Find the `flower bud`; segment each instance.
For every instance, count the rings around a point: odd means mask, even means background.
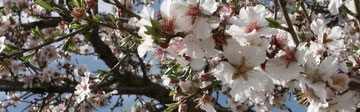
[[[74,16],[75,19],[82,19],[85,15],[85,9],[82,7],[74,7],[73,9],[73,13],[72,11],[71,15]]]
[[[196,90],[197,88],[189,82],[188,82],[183,81],[179,82],[179,85],[181,89],[185,92],[192,93],[196,92]]]

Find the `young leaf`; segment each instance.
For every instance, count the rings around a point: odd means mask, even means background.
[[[132,36],[127,36],[129,37],[124,38],[122,41],[121,47],[124,47],[130,43],[131,37]]]
[[[73,0],[73,3],[78,7],[82,7],[83,3],[83,0]]]
[[[116,19],[114,15],[109,13],[110,18],[114,24],[115,22],[116,24]]]
[[[93,19],[96,21],[103,21],[103,19],[98,16],[100,15],[92,15]]]
[[[39,5],[44,8],[47,9],[52,10],[56,9],[55,8],[51,6],[51,5],[44,1],[36,0],[35,3],[35,4]]]
[[[70,48],[71,50],[75,50],[75,43],[72,38],[69,38],[65,43],[63,46],[63,49],[61,50],[66,51]]]
[[[18,51],[20,48],[16,46],[10,44],[6,44],[6,47],[4,49],[5,51],[14,52]]]
[[[78,29],[82,27],[84,25],[77,24],[73,24],[71,28],[72,29]]]
[[[165,109],[165,112],[171,112],[175,110],[179,105],[179,103],[173,103],[169,104],[164,104],[169,108]]]
[[[169,96],[172,96],[176,94],[176,90],[175,89],[173,90],[169,93]]]
[[[301,28],[300,33],[300,39],[303,41],[305,41],[306,37],[306,32],[302,29],[304,28]]]
[[[34,30],[33,28],[31,32],[34,36],[41,38],[43,38],[44,35],[40,30],[38,26],[36,26]]]
[[[98,74],[99,72],[98,78],[100,78],[104,76],[104,75],[108,73],[108,71],[102,70],[97,70]]]
[[[34,58],[35,52],[32,52],[31,54],[21,57],[22,60],[24,60],[24,63],[27,63]]]
[[[148,30],[144,32],[145,34],[155,36],[156,34],[155,29],[154,31],[153,27],[146,25],[143,26]]]
[[[353,50],[354,49],[356,52],[359,48],[357,46],[352,43],[350,43],[350,44]]]
[[[161,26],[160,22],[151,18],[150,18],[152,26],[152,27],[157,34],[161,34]]]
[[[269,25],[267,26],[274,28],[280,28],[281,26],[275,19],[271,18],[266,18],[266,19],[269,23]]]

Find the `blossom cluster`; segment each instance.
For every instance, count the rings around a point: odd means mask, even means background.
[[[270,111],[274,108],[286,109],[289,107],[284,106],[288,92],[280,96],[276,93],[282,90],[277,87],[297,92],[303,105],[309,107],[308,112],[327,111],[355,111],[357,102],[353,99],[358,93],[349,90],[350,76],[355,76],[359,74],[352,68],[357,66],[358,54],[358,42],[358,34],[356,22],[351,21],[352,15],[341,19],[338,25],[332,26],[327,25],[328,20],[325,15],[312,13],[311,23],[298,23],[302,26],[289,26],[282,12],[277,12],[277,18],[273,18],[276,14],[263,5],[255,2],[240,2],[240,7],[215,1],[203,0],[164,0],[161,4],[160,9],[157,13],[151,5],[144,6],[140,14],[141,18],[133,27],[140,27],[138,34],[144,39],[137,52],[142,56],[147,53],[151,53],[161,61],[174,60],[183,67],[190,66],[194,76],[199,78],[188,80],[178,79],[169,73],[162,76],[163,84],[171,88],[178,86],[182,88],[173,97],[180,101],[184,95],[181,91],[188,94],[195,93],[201,88],[208,86],[215,80],[221,81],[221,87],[228,97],[233,111],[247,110],[249,108],[234,108],[250,101],[260,111]],[[328,3],[322,0],[315,2],[320,5],[329,4],[328,9],[332,15],[339,14],[339,8],[344,4],[342,0],[332,0]],[[290,14],[290,21],[297,22],[311,22],[306,20],[298,21],[300,13]],[[345,0],[345,7],[355,12],[352,0]],[[209,98],[203,106],[206,111],[215,111],[212,106],[205,106],[205,104],[213,102]],[[295,35],[282,28],[294,27]],[[179,81],[178,85],[173,83]],[[234,3],[233,0],[227,3]],[[289,2],[297,3],[290,0]]]
[[[2,0],[0,4],[0,90],[5,91],[9,90],[6,100],[0,100],[0,111],[8,111],[7,107],[11,106],[15,107],[20,103],[24,102],[35,93],[41,93],[41,100],[30,101],[28,111],[92,111],[97,108],[109,106],[114,96],[120,94],[138,94],[137,98],[140,102],[132,106],[131,110],[135,112],[142,111],[149,112],[161,110],[186,112],[195,109],[200,109],[210,112],[221,111],[227,109],[236,112],[241,111],[271,111],[275,108],[282,110],[290,109],[286,104],[289,95],[293,94],[296,100],[310,112],[336,111],[345,112],[353,112],[360,107],[358,88],[352,86],[360,83],[360,46],[359,42],[360,30],[360,9],[359,0],[276,0],[268,2],[261,0],[164,0],[157,2],[153,0],[122,0],[102,1],[115,6],[113,14],[98,13],[95,0],[73,0],[65,4],[62,0],[35,1],[29,0]],[[106,63],[111,70],[98,70],[94,72],[83,64],[74,64],[74,57],[81,55],[96,55]],[[143,90],[148,90],[147,83],[151,87],[163,87],[170,91],[171,101],[166,101],[158,96],[152,97],[153,93],[147,94]],[[30,23],[24,22],[24,18],[31,20],[47,20],[59,21],[52,27],[47,27],[40,22],[35,26]],[[226,96],[228,109],[218,104],[218,97],[213,97],[220,94]],[[122,105],[123,100],[120,95],[118,100],[112,109]],[[143,101],[141,94],[155,99],[149,101]],[[129,81],[142,77],[144,82],[133,82]],[[111,62],[106,59],[112,59],[120,62]],[[22,93],[13,91],[30,91]],[[151,88],[156,90],[160,88]]]

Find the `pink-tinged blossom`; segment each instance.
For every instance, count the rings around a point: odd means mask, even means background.
[[[179,30],[180,30],[193,33],[195,37],[203,39],[208,38],[211,36],[211,30],[213,29],[211,26],[212,23],[209,22],[208,18],[206,18],[202,15],[212,15],[217,9],[217,7],[218,3],[214,0],[190,0],[186,1],[180,0],[175,0],[174,2],[170,4],[170,10],[174,10],[174,14],[175,13],[179,14],[175,17],[177,17],[176,21],[180,20],[181,24],[178,24],[180,28]]]
[[[344,40],[342,39],[343,35],[343,29],[341,28],[342,27],[336,26],[332,28],[331,29],[327,27],[325,21],[322,19],[316,19],[316,20],[312,22],[310,26],[312,31],[318,36],[318,43],[323,45],[327,47],[331,50],[336,50],[342,48],[344,45]]]
[[[43,69],[42,77],[42,81],[45,82],[50,82],[53,77],[54,73],[55,75],[55,70],[54,70],[51,68],[47,68]]]
[[[247,37],[251,37],[270,36],[277,33],[277,30],[276,30],[272,28],[268,27],[268,22],[266,18],[272,17],[271,13],[265,9],[265,7],[261,5],[257,5],[254,7],[250,6],[241,8],[239,16],[235,16],[231,18],[230,17],[230,22],[234,24],[229,28],[228,33],[234,36],[237,40],[240,38]]]
[[[75,90],[76,99],[76,103],[80,103],[84,100],[92,96],[94,94],[92,94],[90,89],[89,86],[90,86],[89,83],[90,78],[89,80],[89,78],[91,74],[91,72],[85,72],[84,75],[86,76],[82,77],[81,78],[81,82],[75,87],[76,91]]]
[[[249,46],[241,46],[238,44],[231,45],[231,43],[228,43],[228,46],[224,47],[224,55],[228,60],[230,62],[221,61],[214,71],[214,75],[217,79],[230,86],[232,90],[230,91],[230,95],[234,97],[235,101],[244,102],[251,94],[251,90],[266,91],[266,85],[270,79],[266,74],[266,73],[261,70],[259,66],[265,61],[265,51],[260,49],[259,47]]]

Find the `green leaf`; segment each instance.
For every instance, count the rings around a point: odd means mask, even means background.
[[[91,38],[91,34],[93,33],[89,32],[86,32],[85,37],[86,40],[89,40]]]
[[[172,96],[176,94],[176,90],[175,89],[171,91],[170,90],[169,96]]]
[[[35,4],[39,5],[44,8],[47,9],[52,10],[56,9],[55,8],[46,2],[44,1],[36,0],[35,3]]]
[[[93,19],[96,21],[103,21],[103,19],[98,16],[100,15],[92,15]]]
[[[24,63],[27,63],[34,58],[35,52],[32,52],[31,54],[21,57],[22,60],[24,60]]]
[[[360,49],[355,45],[352,43],[350,43],[350,44],[353,50],[354,49],[356,51]]]
[[[4,48],[6,51],[13,52],[17,52],[20,48],[16,46],[10,44],[6,44],[6,47]]]
[[[157,45],[159,45],[163,42],[159,39],[153,39],[153,43]]]
[[[126,46],[130,43],[131,37],[132,36],[128,36],[122,40],[122,42],[121,47],[125,47]]]
[[[40,30],[38,26],[36,26],[34,30],[33,28],[31,32],[34,36],[41,38],[43,38],[44,35]]]
[[[304,28],[301,28],[300,33],[300,39],[303,41],[305,41],[306,37],[306,32],[302,29]]]
[[[98,74],[99,72],[98,78],[100,78],[104,76],[104,75],[108,73],[108,71],[102,70],[97,70]]]
[[[346,66],[348,67],[352,67],[353,65],[353,63],[351,62],[346,62]]]
[[[155,36],[156,34],[155,30],[150,26],[146,25],[143,26],[148,30],[144,32],[145,34]]]
[[[109,14],[110,18],[114,24],[115,22],[116,24],[116,19],[114,15],[110,13]]]
[[[293,6],[292,7],[293,12],[298,12],[299,10],[297,7]]]
[[[175,110],[179,105],[179,103],[173,103],[169,104],[164,104],[169,108],[165,109],[165,112],[171,112]]]
[[[72,29],[78,29],[82,27],[84,25],[77,24],[73,24],[71,28]]]
[[[84,2],[84,0],[73,0],[74,4],[78,7],[82,7]]]
[[[152,26],[152,27],[157,34],[161,34],[161,26],[160,22],[151,18],[150,18]]]
[[[269,25],[268,26],[272,28],[280,28],[281,26],[275,19],[271,18],[266,18],[266,19],[269,23]]]
[[[65,43],[63,46],[63,49],[61,50],[66,51],[69,49],[74,50],[77,49],[75,47],[75,43],[72,38],[69,38]]]

